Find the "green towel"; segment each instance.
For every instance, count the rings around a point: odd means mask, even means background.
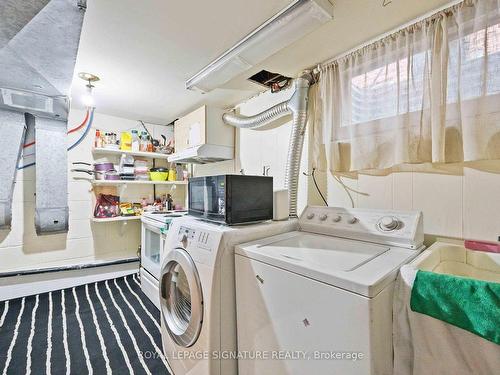
[[[488,282],[456,276],[418,270],[411,293],[410,307],[412,311],[425,314],[461,328],[500,345],[500,283]]]

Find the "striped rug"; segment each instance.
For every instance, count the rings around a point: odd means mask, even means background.
[[[21,298],[0,303],[0,375],[16,374],[169,374],[162,350],[158,310],[142,293],[137,275],[131,275],[126,277],[90,284],[73,288]]]

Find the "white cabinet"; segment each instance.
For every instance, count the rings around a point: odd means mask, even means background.
[[[248,175],[262,175],[263,167],[263,154],[270,151],[265,151],[262,146],[262,141],[264,134],[263,132],[246,129],[239,129],[239,152],[240,168]]]
[[[178,153],[190,148],[207,144],[213,145],[234,147],[234,128],[223,123],[222,118],[223,110],[213,107],[205,105],[180,118],[174,123],[175,141],[175,152]]]
[[[239,130],[239,158],[241,167],[247,175],[262,175],[266,168],[268,176],[273,176],[274,189],[280,189],[284,187],[284,182],[288,152],[291,127],[291,123],[274,129],[263,131],[243,129]]]

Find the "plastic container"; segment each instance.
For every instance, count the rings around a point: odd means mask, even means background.
[[[175,168],[171,168],[170,170],[169,168],[168,175],[168,181],[176,181],[177,179],[177,174]]]
[[[149,175],[147,174],[136,174],[135,176],[135,180],[140,181],[149,181],[150,179]]]
[[[149,173],[149,174],[151,181],[166,181],[168,177],[169,173],[168,169],[164,168],[152,168]]]
[[[102,146],[102,139],[101,134],[99,129],[96,129],[95,133],[95,137],[94,146],[96,148],[101,148]]]
[[[132,137],[131,133],[127,132],[122,132],[121,135],[120,146],[121,150],[128,151],[130,151],[132,148]]]
[[[500,253],[500,244],[498,241],[497,243],[491,242],[472,240],[465,240],[464,246],[468,249],[480,251],[496,253]]]
[[[134,152],[139,152],[140,150],[140,141],[139,137],[138,132],[137,130],[132,130],[131,133],[132,137],[132,141],[131,150]]]
[[[143,131],[141,134],[140,139],[140,147],[139,147],[141,152],[147,152],[148,150],[148,135],[147,133]]]

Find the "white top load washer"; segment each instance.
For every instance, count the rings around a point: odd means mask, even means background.
[[[258,374],[302,374],[383,375],[392,374],[392,308],[393,284],[400,266],[412,260],[423,248],[422,216],[420,212],[411,212],[323,207],[307,207],[299,221],[300,230],[270,237],[237,246],[235,263],[237,296],[238,352],[251,357],[239,361],[239,375]]]
[[[233,375],[237,373],[237,362],[234,356],[236,349],[236,312],[234,266],[234,245],[298,229],[298,220],[292,220],[235,226],[228,226],[206,222],[188,216],[174,220],[166,239],[165,251],[162,255],[162,264],[160,276],[160,303],[163,349],[166,357],[175,375]]]

